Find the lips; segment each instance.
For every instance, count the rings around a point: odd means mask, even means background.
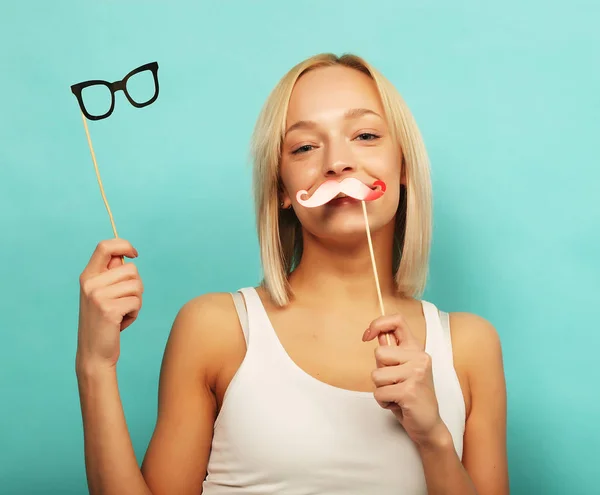
[[[333,199],[329,201],[326,205],[333,205],[333,206],[345,204],[352,204],[357,203],[360,201],[356,199],[351,197],[344,194],[340,194]]]

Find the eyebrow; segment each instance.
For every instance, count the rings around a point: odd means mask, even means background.
[[[382,118],[378,113],[372,110],[364,108],[355,108],[349,110],[345,112],[344,117],[343,115],[344,120],[350,120],[357,119],[365,115],[373,115]],[[289,127],[284,133],[284,137],[290,132],[297,129],[304,128],[313,128],[317,126],[317,122],[306,120],[302,120],[296,122]]]

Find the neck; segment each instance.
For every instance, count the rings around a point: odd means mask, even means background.
[[[295,299],[329,306],[346,304],[350,301],[359,301],[364,304],[379,308],[376,281],[368,241],[366,234],[353,242],[336,242],[316,238],[303,230],[303,251],[301,260],[298,266],[290,276],[290,284],[295,294]],[[393,222],[388,226],[371,234],[374,254],[381,293],[384,300],[396,294],[393,270],[393,244],[394,226]]]

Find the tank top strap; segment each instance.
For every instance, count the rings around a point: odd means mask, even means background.
[[[245,305],[245,334],[248,352],[252,349],[261,353],[276,351],[278,350],[278,341],[271,323],[263,304],[255,288],[253,287],[248,287],[237,290],[242,294]],[[243,315],[239,321],[244,322]]]
[[[439,312],[442,330],[445,342],[450,354],[451,359],[453,358],[452,347],[452,343],[450,329],[449,313],[440,310]]]
[[[441,314],[433,303],[426,301],[422,301],[423,309],[427,327],[426,344],[426,351],[436,361],[443,361],[445,364],[452,363],[452,349],[449,336],[445,330]]]
[[[248,317],[245,302],[242,294],[239,290],[231,293],[236,310],[240,324],[241,325],[245,340],[247,346],[248,342]]]

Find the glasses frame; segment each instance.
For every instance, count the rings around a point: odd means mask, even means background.
[[[123,91],[128,101],[136,108],[142,108],[151,104],[158,98],[159,93],[158,70],[158,62],[154,61],[143,65],[131,71],[122,79],[118,81],[110,82],[103,80],[89,80],[71,85],[71,90],[77,99],[80,108],[87,119],[94,121],[105,119],[113,113],[115,105],[115,93],[120,90]],[[90,114],[86,109],[83,101],[82,92],[84,88],[99,85],[105,86],[111,91],[111,105],[109,110],[104,114],[99,116]],[[127,90],[127,81],[133,76],[148,69],[152,72],[155,86],[155,92],[151,99],[144,103],[137,103],[131,96]]]

